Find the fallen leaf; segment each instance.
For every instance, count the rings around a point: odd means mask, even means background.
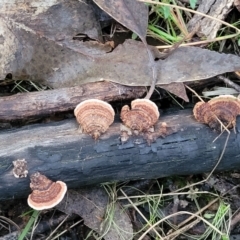
[[[185,87],[183,83],[177,83],[173,82],[168,84],[162,85],[157,85],[160,87],[174,94],[180,98],[182,98],[184,101],[189,102],[189,99],[187,95]]]
[[[127,40],[116,48],[111,52],[107,53],[106,46],[97,42],[86,42],[74,41],[71,37],[82,31],[79,25],[79,30],[73,29],[73,35],[68,29],[65,38],[57,38],[49,30],[44,28],[50,27],[47,23],[41,22],[41,17],[45,16],[48,8],[46,7],[45,11],[37,5],[34,12],[28,13],[27,9],[33,11],[29,4],[25,8],[18,6],[18,14],[14,15],[9,9],[11,5],[4,3],[0,3],[0,25],[0,53],[0,79],[4,79],[7,74],[12,73],[13,79],[24,80],[30,80],[45,84],[53,88],[58,88],[75,86],[90,82],[102,81],[103,80],[116,82],[120,84],[132,86],[150,86],[152,82],[152,72],[147,59],[147,50],[141,42],[131,40]],[[157,70],[157,84],[186,100],[186,96],[182,87],[164,86],[173,83],[181,83],[189,81],[199,80],[209,78],[223,73],[236,71],[240,69],[240,58],[234,55],[219,53],[195,47],[180,47],[171,54],[167,59],[155,61],[155,65]],[[67,8],[69,15],[72,10],[75,17],[72,21],[74,21],[81,12],[82,3],[71,0],[67,3],[61,3],[55,4],[48,13],[54,14],[54,8],[58,9]],[[37,35],[38,21],[35,20],[35,24],[28,24],[27,18],[31,22],[31,18],[38,17],[41,35]],[[64,32],[53,24],[52,30],[55,34]],[[68,20],[68,25],[60,24],[64,30],[72,23]],[[74,13],[73,7],[75,7],[77,14]],[[21,16],[27,14],[27,16]]]
[[[133,233],[132,225],[130,220],[128,216],[122,208],[116,203],[114,206],[113,212],[108,214],[113,214],[109,220],[111,225],[103,225],[104,218],[107,217],[106,211],[109,203],[109,199],[106,191],[99,187],[99,188],[95,187],[95,188],[84,189],[80,190],[69,190],[67,195],[61,203],[56,206],[57,209],[65,213],[70,215],[74,213],[80,215],[84,220],[84,224],[95,231],[100,235],[105,234],[103,239],[109,240],[113,240],[132,239]],[[114,229],[116,225],[118,229]],[[108,230],[106,234],[104,230]],[[107,220],[106,223],[110,223]]]
[[[11,22],[13,21],[19,24],[19,28],[24,28],[28,31],[33,31],[40,37],[45,37],[52,41],[72,40],[72,38],[78,34],[84,34],[93,39],[101,40],[101,30],[99,22],[96,20],[94,12],[91,6],[85,0],[77,1],[72,0],[66,1],[61,0],[47,1],[32,1],[28,0],[23,2],[16,0],[10,2],[2,1],[0,3],[0,16]]]
[[[117,0],[119,1],[113,0],[94,0],[95,3],[106,12],[113,18],[120,23],[138,35],[141,39],[145,39],[148,23],[148,7],[143,2],[139,2],[135,0]]]
[[[151,50],[146,41],[146,34],[148,23],[148,7],[143,2],[139,2],[135,0],[117,0],[119,1],[111,0],[94,0],[95,3],[110,15],[116,20],[132,31],[137,34],[143,43],[147,51],[148,56],[149,60],[149,67],[152,72],[152,81],[150,89],[145,98],[150,98],[154,90],[157,81],[156,66],[154,60],[154,54]]]

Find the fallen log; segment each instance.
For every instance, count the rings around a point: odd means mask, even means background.
[[[26,119],[29,117],[33,117],[46,116],[53,113],[62,112],[74,109],[78,103],[87,99],[96,98],[107,102],[131,99],[139,98],[143,96],[146,92],[146,87],[134,87],[121,85],[116,83],[108,82],[97,82],[95,83],[90,83],[79,86],[45,91],[25,93],[20,93],[15,95],[2,97],[0,99],[0,120],[9,121],[9,120]]]
[[[52,123],[31,125],[19,129],[7,130],[2,131],[0,135],[0,200],[12,198],[24,197],[30,192],[29,185],[29,177],[25,178],[15,178],[12,171],[13,167],[12,161],[19,159],[26,159],[29,174],[38,171],[53,180],[61,180],[65,182],[69,188],[77,188],[88,185],[92,185],[106,182],[139,179],[148,179],[176,175],[196,174],[210,171],[216,164],[222,151],[226,138],[226,133],[223,133],[214,143],[213,141],[219,134],[205,125],[194,121],[191,110],[183,110],[168,114],[162,114],[156,128],[158,129],[162,121],[166,122],[168,126],[174,129],[175,133],[164,138],[159,138],[149,146],[145,140],[140,136],[131,136],[126,143],[122,144],[120,140],[120,120],[116,119],[114,123],[104,135],[102,135],[98,141],[94,141],[90,136],[80,133],[75,119]],[[236,135],[232,130],[226,149],[225,153],[217,169],[218,171],[223,170],[228,170],[240,168],[240,133],[237,131]],[[238,122],[236,130],[240,129],[240,125]]]
[[[22,119],[26,120],[31,117],[36,118],[66,111],[73,110],[79,102],[93,98],[109,102],[120,101],[132,99],[141,98],[145,95],[147,91],[146,87],[121,85],[113,82],[102,81],[100,82],[89,83],[74,87],[56,89],[52,90],[44,91],[21,93],[9,96],[0,97],[0,121],[4,122]],[[219,81],[217,78],[212,78],[207,80],[195,81],[187,83],[185,84],[195,89],[204,88],[212,85]],[[164,93],[159,88],[157,95],[157,99],[164,98]],[[157,86],[161,88],[163,86],[159,85]],[[161,93],[159,96],[159,90]]]

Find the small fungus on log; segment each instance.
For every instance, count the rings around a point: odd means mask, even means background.
[[[115,113],[111,105],[101,100],[95,99],[89,99],[91,100],[86,100],[77,105],[74,111],[74,114],[84,133],[86,133],[90,135],[96,140],[99,138],[102,133],[106,132],[106,131],[113,122],[114,120]]]
[[[13,173],[14,177],[19,178],[23,178],[27,177],[28,173],[27,166],[27,161],[24,159],[18,159],[12,162],[14,167],[13,169]]]
[[[148,99],[137,99],[131,102],[131,111],[128,105],[123,106],[121,112],[120,116],[124,124],[125,125],[133,130],[136,130],[140,132],[148,131],[157,121],[160,115],[158,109],[158,108],[155,103],[154,103]]]
[[[33,192],[28,196],[28,205],[32,208],[36,210],[41,210],[48,209],[52,208],[62,201],[67,191],[67,187],[65,183],[61,181],[54,182],[38,172],[37,172],[33,174],[32,174],[30,178],[31,179],[30,188],[31,188]]]
[[[236,116],[240,114],[240,99],[237,98],[231,95],[222,95],[217,97],[216,97],[205,103],[206,102],[198,102],[194,107],[193,112],[194,116],[198,122],[204,123],[209,125],[212,129],[220,130],[221,129],[221,125],[219,121],[221,121],[224,126],[230,129],[231,128],[235,127],[236,123]]]

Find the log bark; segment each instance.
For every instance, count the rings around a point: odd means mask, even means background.
[[[7,130],[0,133],[0,200],[4,199],[24,197],[30,192],[29,185],[29,177],[25,178],[14,178],[12,171],[13,168],[12,161],[23,158],[27,161],[28,167],[29,175],[38,171],[53,180],[64,180],[69,188],[78,188],[83,186],[99,184],[104,182],[141,179],[149,179],[175,175],[195,174],[210,171],[216,164],[222,151],[226,136],[224,132],[214,143],[213,141],[219,134],[205,125],[197,122],[193,119],[192,112],[188,110],[183,110],[176,112],[162,115],[156,127],[157,130],[163,120],[171,127],[175,129],[175,133],[164,138],[159,138],[149,146],[141,136],[131,136],[126,144],[122,144],[119,137],[120,133],[120,120],[116,119],[114,123],[109,129],[98,141],[94,141],[90,136],[79,133],[78,126],[75,119],[52,123],[31,125],[19,129]],[[218,166],[217,170],[228,170],[240,168],[240,135],[238,131],[240,128],[240,124],[238,120],[237,127],[237,133],[231,132],[230,138],[223,158]]]
[[[122,100],[133,99],[142,97],[146,92],[146,87],[133,87],[121,85],[116,83],[108,82],[97,82],[95,83],[90,83],[79,86],[68,88],[64,88],[53,90],[26,93],[22,93],[10,96],[2,97],[0,99],[0,120],[8,121],[9,120],[25,119],[29,117],[33,117],[44,116],[55,113],[64,111],[73,110],[79,102],[89,99],[94,98],[102,100],[108,102]]]
[[[119,101],[143,97],[147,90],[146,87],[126,86],[111,82],[96,82],[92,83],[84,84],[80,86],[44,91],[24,93],[20,93],[15,95],[0,97],[0,121],[9,121],[22,119],[26,119],[32,117],[37,118],[41,116],[47,116],[51,114],[58,113],[74,109],[78,103],[87,99],[96,98],[108,102]],[[190,87],[196,89],[201,89],[214,84],[219,80],[215,78],[204,80],[185,83]],[[156,98],[158,99],[164,96],[164,92],[159,95],[157,92]],[[160,84],[158,87],[162,87]]]

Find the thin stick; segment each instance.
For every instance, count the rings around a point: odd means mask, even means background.
[[[150,227],[148,230],[144,232],[138,240],[140,240],[144,239],[144,238],[148,232],[155,228],[156,226],[170,218],[171,218],[178,215],[185,214],[192,215],[197,218],[201,220],[209,226],[219,234],[222,235],[224,234],[220,231],[214,226],[209,222],[202,217],[197,215],[196,214],[185,211],[179,211],[179,212],[169,215],[163,218]]]
[[[236,84],[229,79],[222,76],[217,76],[217,78],[221,80],[229,86],[233,88],[237,91],[238,91],[239,94],[240,92],[240,86],[237,84]]]
[[[14,225],[17,229],[18,231],[22,230],[20,228],[15,222],[8,218],[4,216],[0,216],[0,219],[2,219],[6,221],[10,224]]]
[[[67,219],[69,216],[70,215],[66,215],[66,216],[62,221],[54,230],[55,231],[50,232],[52,233],[45,239],[47,240],[51,239],[52,236],[58,229]]]
[[[170,234],[165,237],[164,236],[164,240],[172,240],[179,236],[181,234],[182,234],[192,228],[202,220],[199,219],[197,219],[187,225],[179,229],[178,229],[174,232]]]
[[[205,206],[195,213],[197,215],[201,213],[207,209],[212,205],[220,199],[218,198],[216,198],[213,200]],[[194,216],[191,216],[176,226],[179,227],[180,227],[184,225],[188,222],[194,218]]]
[[[192,92],[198,97],[201,102],[206,102],[196,93],[197,92],[185,84],[183,85]]]
[[[137,0],[140,2],[151,3],[157,5],[167,6],[172,8],[176,8],[186,11],[206,17],[219,22],[226,26],[227,26],[236,30],[238,34],[234,35],[235,36],[239,35],[240,33],[240,29],[239,29],[233,25],[230,24],[224,21],[219,19],[203,13],[190,9],[176,5],[168,4],[169,3],[158,2],[150,0]]]
[[[157,194],[155,194],[147,195],[149,194],[139,195],[124,197],[117,197],[117,200],[124,200],[129,198],[132,199],[147,197],[161,197],[159,196],[163,197],[179,195],[189,195],[189,191],[187,192],[180,192],[182,193],[174,192]],[[216,194],[206,191],[198,191],[194,194],[208,194],[213,196],[218,197],[218,194]]]
[[[181,44],[181,47],[191,46],[195,46],[211,43],[224,40],[230,39],[234,38],[240,34],[238,33],[234,34],[232,34],[227,36],[217,37],[213,39],[198,41],[194,42],[186,43]],[[170,48],[174,45],[164,45],[160,46],[156,46],[157,49],[165,49]]]
[[[132,205],[132,206],[141,216],[146,222],[149,226],[150,224],[150,228],[148,229],[152,229],[157,235],[161,240],[163,240],[163,239],[159,233],[158,233],[154,227],[152,227],[152,226],[146,218],[142,213],[128,197],[122,189],[119,190],[122,192],[122,193],[128,200]]]
[[[54,240],[58,238],[65,233],[70,229],[82,222],[83,222],[83,219],[82,219],[78,221],[65,230],[63,231],[53,238],[51,239]]]

